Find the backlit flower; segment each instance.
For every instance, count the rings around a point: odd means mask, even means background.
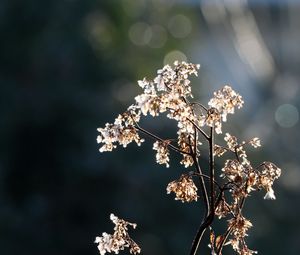
[[[130,254],[137,254],[141,252],[141,250],[137,244],[131,239],[128,233],[128,226],[130,226],[135,229],[136,228],[136,224],[128,222],[122,219],[120,219],[113,214],[111,214],[110,217],[111,221],[115,224],[114,231],[115,232],[111,235],[104,232],[101,237],[96,237],[95,241],[98,245],[98,249],[101,255],[107,254],[105,253],[108,252],[110,253],[113,252],[118,255],[119,251],[124,250],[124,248],[128,247],[130,251]]]
[[[160,141],[156,141],[153,145],[153,150],[156,150],[156,160],[158,164],[165,164],[167,168],[168,166],[169,168],[169,154],[168,145],[168,141],[164,142]]]
[[[198,197],[197,192],[197,188],[193,181],[191,177],[186,175],[182,175],[178,180],[173,181],[168,184],[167,189],[167,194],[169,194],[174,191],[175,195],[176,195],[175,200],[180,200],[183,202],[188,202],[197,201]]]

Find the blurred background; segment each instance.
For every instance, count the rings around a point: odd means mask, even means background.
[[[94,239],[103,232],[111,233],[113,225],[109,220],[110,212],[139,225],[132,235],[133,239],[140,244],[145,255],[170,255],[187,254],[202,216],[202,204],[182,204],[166,193],[166,184],[177,178],[185,170],[174,158],[168,170],[156,164],[151,142],[147,142],[140,148],[132,144],[126,150],[119,148],[111,153],[99,153],[96,142],[97,128],[114,121],[118,113],[123,112],[141,90],[136,81],[144,77],[153,78],[160,67],[177,59],[201,64],[198,78],[193,78],[193,89],[196,99],[206,104],[214,90],[228,83],[243,96],[246,105],[224,124],[224,131],[228,130],[243,140],[257,136],[261,138],[263,147],[256,151],[250,150],[250,157],[254,164],[269,160],[282,168],[282,177],[275,183],[276,201],[265,201],[261,192],[249,198],[244,212],[254,225],[248,238],[249,248],[258,250],[260,254],[300,254],[300,202],[299,137],[300,77],[300,1],[292,0],[254,1],[144,0],[64,0],[40,1],[2,0],[0,4],[0,176],[0,247],[2,255],[35,255],[98,254]],[[174,123],[149,118],[144,121],[144,127],[166,138]],[[201,249],[208,255],[208,250],[205,244]],[[223,254],[232,254],[231,250],[226,248]]]

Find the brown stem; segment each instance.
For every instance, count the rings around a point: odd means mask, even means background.
[[[238,154],[237,147],[235,147],[234,153],[238,162],[241,162]]]
[[[211,127],[210,135],[209,140],[209,162],[210,180],[210,192],[211,190],[210,197],[211,201],[210,202],[210,206],[214,217],[215,194],[214,185],[215,178],[214,159],[214,127]]]
[[[239,209],[240,214],[244,206],[246,197],[247,196],[247,190],[248,186],[246,182],[245,189],[245,193],[246,195],[244,195],[240,204]]]
[[[209,147],[209,169],[210,177],[210,201],[207,201],[206,205],[207,215],[204,220],[201,224],[195,237],[193,241],[190,253],[190,255],[196,255],[200,243],[202,238],[205,231],[212,223],[214,219],[215,213],[215,193],[214,184],[215,180],[214,171],[214,140],[214,127],[212,127],[210,131],[210,136],[208,137]],[[222,201],[220,200],[218,199],[218,201]],[[207,195],[206,198],[208,198]],[[203,176],[202,179],[203,181]]]
[[[201,224],[193,241],[192,246],[190,251],[190,255],[196,255],[200,243],[204,233],[205,233],[206,229],[210,226],[213,220],[213,216],[211,212],[204,220]]]
[[[188,118],[186,119],[189,120],[198,131],[208,140],[209,140],[209,136],[198,126],[195,122]]]
[[[206,108],[203,104],[196,102],[192,102],[189,104],[193,106],[194,105],[195,105],[199,106],[205,110],[207,112],[208,111],[207,106]]]
[[[223,239],[222,240],[218,248],[217,249],[217,253],[215,254],[220,255],[222,254],[222,250],[226,242],[226,241],[230,234],[232,230],[232,228],[229,228],[226,232]]]
[[[204,174],[200,174],[196,172],[193,172],[189,175],[195,176],[207,178],[209,181],[211,179],[210,176]],[[217,181],[214,180],[214,184],[221,190],[222,190],[222,188]]]
[[[136,129],[149,136],[156,140],[160,141],[164,143],[167,141],[163,139],[142,128],[137,124],[136,123],[134,127],[136,128]],[[168,147],[173,150],[180,153],[190,155],[190,153],[186,152],[181,150],[175,146],[169,143],[168,142]]]
[[[192,138],[188,137],[189,141],[189,146],[191,154],[191,156],[193,159],[196,170],[199,175],[200,179],[200,186],[203,198],[204,198],[205,206],[205,216],[203,217],[207,217],[209,213],[209,203],[207,191],[204,180],[202,170],[198,161],[197,152],[197,133],[195,127],[194,128],[194,149],[191,144],[191,139]]]

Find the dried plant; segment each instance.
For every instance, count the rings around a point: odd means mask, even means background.
[[[167,185],[167,193],[175,193],[175,199],[184,202],[197,202],[203,204],[205,211],[202,221],[191,246],[190,254],[195,255],[205,232],[209,230],[211,255],[220,255],[224,246],[230,244],[237,254],[246,255],[257,253],[247,247],[246,241],[247,231],[252,227],[252,223],[242,215],[245,201],[253,191],[264,189],[266,193],[263,199],[275,199],[274,191],[272,187],[275,180],[280,177],[281,171],[274,163],[264,162],[257,166],[253,166],[249,160],[246,150],[249,145],[256,148],[261,146],[260,140],[256,137],[246,141],[240,141],[233,135],[226,133],[224,139],[224,145],[215,144],[215,136],[222,134],[222,123],[227,121],[227,114],[234,114],[236,108],[241,108],[244,102],[240,95],[227,85],[215,92],[212,99],[208,102],[208,106],[192,101],[193,97],[190,84],[189,75],[197,75],[198,65],[182,62],[175,62],[173,68],[167,65],[158,71],[155,79],[138,81],[139,86],[143,89],[143,93],[135,97],[135,103],[128,107],[126,111],[118,116],[113,124],[107,123],[104,128],[98,128],[100,133],[96,141],[102,144],[99,152],[111,151],[119,145],[126,147],[129,143],[134,142],[139,146],[145,141],[140,135],[147,136],[154,139],[153,150],[155,150],[157,163],[170,167],[169,154],[171,150],[182,155],[181,164],[186,168],[193,168],[194,170],[184,172],[180,177]],[[111,219],[116,224],[115,233],[111,235],[104,233],[102,237],[97,237],[96,241],[101,255],[110,252],[117,253],[125,247],[129,247],[132,254],[140,253],[140,249],[127,233],[127,225],[136,226],[112,215]],[[164,139],[141,127],[139,123],[141,116],[151,115],[155,117],[166,112],[166,117],[177,122],[177,137],[173,139]],[[201,144],[208,143],[208,161],[207,171],[202,170],[199,163],[200,158]],[[227,230],[222,234],[216,235],[213,229],[212,223],[216,218],[227,222]],[[224,157],[227,156],[223,168],[218,169],[214,157]],[[192,179],[200,180],[196,185]]]

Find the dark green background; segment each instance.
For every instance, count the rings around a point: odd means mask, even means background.
[[[189,62],[202,64],[198,78],[193,80],[193,88],[196,98],[205,104],[215,90],[228,83],[244,96],[245,106],[223,127],[244,140],[258,135],[262,141],[263,147],[257,151],[251,150],[251,158],[255,164],[264,160],[271,161],[282,167],[282,177],[275,185],[277,201],[263,201],[264,192],[253,195],[246,204],[246,216],[255,224],[248,239],[249,247],[258,250],[260,254],[300,254],[299,212],[300,173],[299,166],[299,121],[287,129],[276,122],[275,113],[281,104],[292,104],[299,110],[300,72],[300,33],[300,1],[248,1],[245,5],[232,1],[225,5],[217,1],[196,1],[64,0],[42,1],[2,0],[0,4],[0,244],[0,255],[35,255],[98,254],[94,239],[103,232],[111,232],[113,226],[109,220],[109,213],[113,213],[138,224],[137,230],[131,236],[140,244],[145,255],[172,255],[187,254],[201,217],[202,210],[201,201],[196,204],[182,204],[166,194],[166,184],[179,176],[183,169],[174,159],[169,170],[157,165],[151,143],[147,142],[140,148],[132,144],[125,150],[120,148],[111,153],[100,154],[96,142],[97,128],[110,122],[132,102],[135,95],[141,92],[136,82],[145,76],[153,78],[157,69],[163,67],[165,57],[170,51],[178,50],[185,54]],[[149,119],[142,122],[144,126],[164,137],[173,132],[172,122]],[[148,32],[142,31],[138,45],[130,39],[130,28],[139,21],[149,25]],[[186,23],[173,23],[175,15],[184,15]],[[151,28],[154,24],[160,27],[161,37]],[[287,112],[287,122],[296,117]],[[204,244],[202,254],[208,254],[208,249]],[[205,158],[200,162],[205,167]]]

